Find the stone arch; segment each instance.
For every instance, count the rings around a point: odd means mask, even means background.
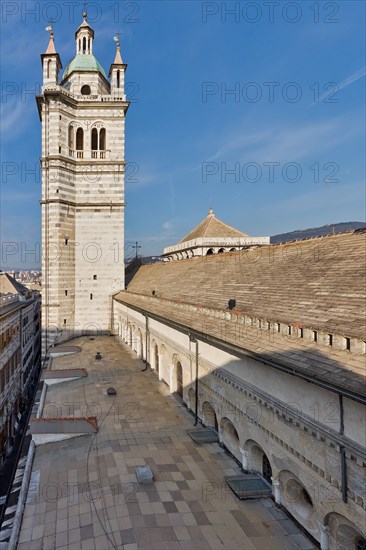
[[[175,394],[183,400],[184,377],[182,361],[180,359],[177,354],[174,354],[172,359],[171,366],[170,388],[171,392]]]
[[[302,525],[312,534],[317,533],[319,529],[316,520],[316,515],[312,497],[300,479],[295,474],[288,470],[283,470],[278,474],[278,479],[280,483],[281,499],[281,503],[294,517]]]
[[[233,247],[231,248],[230,248],[229,252],[235,252],[236,250],[237,249]]]
[[[205,401],[202,405],[202,418],[203,422],[207,427],[211,427],[214,428],[218,433],[218,422],[216,413],[214,408],[209,401]]]
[[[224,253],[225,252],[225,248],[222,247],[218,249],[217,253]]]
[[[255,471],[260,472],[263,477],[269,482],[272,483],[272,468],[270,460],[268,456],[261,446],[257,442],[253,440],[247,440],[244,446],[244,450],[248,452],[248,459],[249,469]]]
[[[227,418],[228,417],[223,417],[220,422],[220,440],[231,453],[238,459],[240,459],[240,451],[239,449],[240,445],[239,436],[237,430],[232,421]]]
[[[329,528],[329,538],[330,548],[335,548],[338,550],[363,550],[362,547],[363,541],[366,541],[366,533],[362,534],[358,528],[347,518],[335,512],[330,512],[324,519],[324,524]]]
[[[206,255],[210,255],[214,254],[214,252],[213,248],[209,248],[206,253]]]

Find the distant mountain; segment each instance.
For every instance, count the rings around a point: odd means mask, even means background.
[[[282,234],[275,235],[270,237],[270,242],[275,243],[286,242],[301,239],[326,235],[336,233],[340,233],[348,231],[353,231],[357,229],[366,229],[366,223],[362,222],[340,222],[342,223],[337,223],[314,228],[310,228],[302,230],[297,230],[290,232]]]

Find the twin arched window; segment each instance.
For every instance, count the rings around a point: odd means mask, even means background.
[[[106,128],[93,128],[91,132],[91,158],[105,158],[106,144]],[[74,151],[76,148],[76,154],[77,158],[84,158],[83,150],[84,152],[84,130],[80,127],[76,129],[76,135],[74,131],[74,127],[70,124],[68,131],[68,139],[69,155],[74,157]]]
[[[93,128],[91,134],[91,140],[92,158],[98,158],[98,150],[100,151],[99,158],[105,158],[106,142],[106,132],[105,128],[101,128],[98,132],[98,128]]]

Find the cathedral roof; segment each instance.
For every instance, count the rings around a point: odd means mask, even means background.
[[[198,225],[187,235],[179,242],[181,243],[203,237],[221,237],[225,238],[234,237],[247,237],[248,235],[226,224],[220,220],[215,217],[212,207],[204,220]]]
[[[105,79],[107,79],[106,75],[103,68],[96,58],[91,54],[77,54],[74,58],[67,66],[63,74],[62,80],[65,80],[71,73],[75,71],[100,72]]]

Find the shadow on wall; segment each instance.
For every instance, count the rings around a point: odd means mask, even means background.
[[[364,550],[365,539],[357,525],[362,525],[363,510],[360,502],[366,483],[365,472],[351,455],[352,440],[358,442],[357,433],[348,434],[348,430],[362,430],[362,425],[355,420],[364,418],[364,405],[343,398],[344,420],[340,420],[341,412],[339,395],[247,357],[230,360],[209,374],[203,365],[199,363],[198,400],[198,416],[203,425],[214,428],[218,433],[220,442],[236,459],[246,472],[258,472],[272,484],[273,496],[277,503],[282,506],[319,542],[329,536],[330,548]],[[189,410],[195,413],[195,343],[190,358],[172,350],[156,336],[151,335],[148,347],[148,364],[162,382],[185,403]],[[315,378],[322,370],[322,363],[339,373],[340,365],[335,361],[329,366],[329,359],[316,349],[300,351],[297,357]],[[125,335],[120,335],[141,359],[146,359],[146,341],[140,329],[130,323]],[[348,505],[342,499],[342,455],[339,449],[343,442],[346,449]],[[269,355],[263,355],[264,360],[291,365],[291,349]],[[357,384],[364,380],[361,375],[353,374]],[[342,425],[346,428],[345,435],[341,435]]]

